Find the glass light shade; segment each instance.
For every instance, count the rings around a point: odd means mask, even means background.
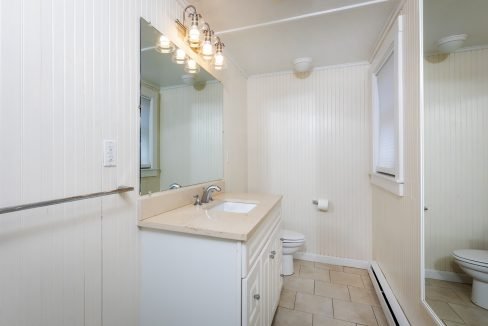
[[[174,57],[173,58],[175,63],[179,64],[183,64],[185,63],[186,55],[185,51],[179,48],[178,47],[174,53]]]
[[[194,48],[198,48],[200,45],[200,31],[197,24],[192,24],[189,29],[188,32],[188,41],[191,47]]]
[[[161,35],[158,42],[156,46],[156,50],[161,53],[171,53],[174,51],[174,47],[172,43],[166,36],[162,35]]]
[[[194,74],[198,72],[199,71],[199,67],[197,63],[194,59],[190,58],[189,57],[186,61],[185,70],[187,73]]]
[[[223,68],[224,62],[224,57],[222,53],[220,51],[216,53],[214,57],[214,68],[217,70],[221,70]]]
[[[204,59],[207,60],[211,60],[213,55],[213,45],[212,45],[210,40],[206,40],[203,44],[201,53]]]

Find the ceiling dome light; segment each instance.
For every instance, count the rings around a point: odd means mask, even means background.
[[[184,64],[186,59],[186,54],[184,50],[179,48],[178,47],[174,53],[173,57],[173,61],[177,64]]]
[[[312,69],[312,58],[308,57],[301,57],[303,58],[298,58],[293,61],[294,68],[295,72],[299,73],[303,73],[308,72]]]
[[[164,35],[161,35],[156,45],[156,49],[159,53],[168,54],[166,53],[171,53],[173,52],[175,47],[174,46],[170,40]]]
[[[185,71],[190,74],[196,74],[198,71],[199,73],[200,68],[196,61],[195,60],[191,58],[187,58],[185,67]]]
[[[457,35],[453,35],[442,38],[436,43],[438,50],[443,53],[451,53],[461,48],[468,36],[467,34],[461,34]]]

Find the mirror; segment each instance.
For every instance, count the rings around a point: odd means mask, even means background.
[[[172,53],[160,53],[156,48],[162,34],[141,18],[141,36],[140,69],[141,80],[140,119],[140,194],[147,194],[206,182],[223,178],[223,85],[202,68],[196,73],[185,72],[185,64],[176,64]]]
[[[488,0],[424,0],[424,190],[425,297],[427,302],[439,319],[448,325],[488,325],[488,18]]]

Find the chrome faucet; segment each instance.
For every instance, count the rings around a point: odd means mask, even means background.
[[[181,188],[181,185],[177,183],[174,183],[170,185],[169,188],[170,190],[177,189]]]
[[[204,188],[204,191],[202,196],[201,203],[208,203],[213,200],[212,195],[213,192],[215,191],[219,192],[222,190],[221,187],[215,185],[211,185],[206,188]]]

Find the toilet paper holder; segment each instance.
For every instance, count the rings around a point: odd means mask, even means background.
[[[317,205],[318,210],[323,211],[328,211],[329,209],[329,203],[328,199],[317,199],[312,201],[312,202],[316,207]]]

